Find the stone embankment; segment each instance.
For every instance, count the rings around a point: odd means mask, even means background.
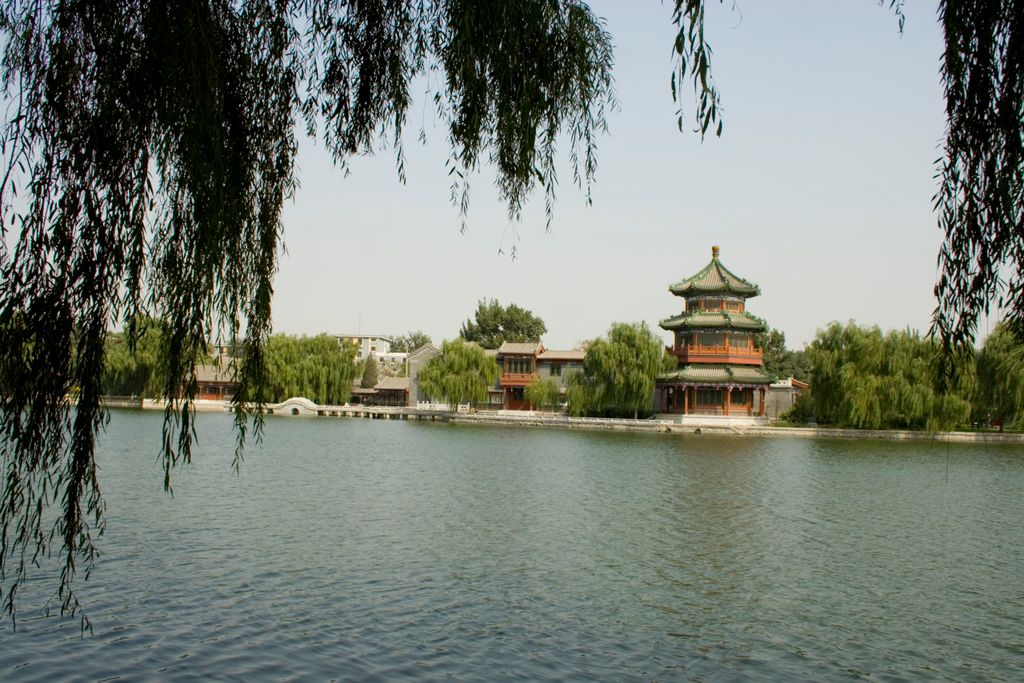
[[[868,430],[810,427],[788,427],[765,425],[730,425],[715,422],[713,415],[702,423],[690,422],[684,424],[670,420],[656,419],[638,420],[618,419],[580,418],[556,415],[535,415],[509,416],[481,412],[467,415],[455,415],[448,421],[465,424],[491,424],[593,430],[685,434],[712,434],[749,436],[893,440],[939,441],[944,442],[1024,444],[1024,434],[1013,434],[989,432],[931,432],[915,430]]]
[[[998,444],[1024,444],[1024,434],[985,432],[930,432],[914,430],[866,430],[817,427],[794,427],[772,426],[762,419],[743,424],[716,416],[687,416],[684,423],[679,417],[659,416],[644,420],[571,417],[561,414],[521,411],[456,411],[398,406],[318,405],[304,398],[293,398],[281,403],[265,406],[268,414],[292,417],[350,417],[372,419],[433,421],[457,424],[493,425],[603,431],[701,435],[709,434],[778,437],[865,439],[900,441],[906,440]],[[230,403],[221,401],[196,401],[196,409],[205,412],[225,412],[230,410]],[[108,401],[108,407],[133,407],[147,409],[164,409],[165,402],[132,400],[128,406]]]

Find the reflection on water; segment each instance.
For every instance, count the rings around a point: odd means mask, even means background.
[[[47,585],[27,586],[18,631],[0,625],[0,679],[190,678],[391,680],[396,678],[677,680],[684,679],[1019,679],[1024,666],[1024,449],[868,442],[585,433],[349,420],[270,420],[264,444],[250,449],[240,476],[231,474],[232,435],[227,417],[203,415],[194,465],[177,475],[173,499],[163,494],[156,460],[160,415],[117,413],[101,448],[101,481],[108,499],[108,528],[97,573],[82,589],[96,634],[80,640],[77,623],[34,617]]]

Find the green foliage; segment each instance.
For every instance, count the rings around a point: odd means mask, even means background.
[[[443,344],[441,354],[432,358],[420,371],[418,376],[420,387],[428,397],[445,401],[453,409],[460,403],[478,404],[487,400],[488,389],[495,384],[499,375],[499,368],[495,359],[487,356],[481,347],[461,340],[454,340]]]
[[[679,367],[678,358],[666,348],[666,349],[663,355],[660,373],[666,373],[675,372]]]
[[[663,367],[665,355],[663,342],[653,334],[645,323],[614,323],[609,330],[607,339],[597,338],[587,348],[582,375],[576,374],[568,379],[567,397],[572,414],[639,417],[650,412],[656,377]]]
[[[312,337],[277,334],[269,338],[266,351],[266,361],[267,379],[263,399],[269,402],[280,402],[290,397],[303,396],[319,404],[339,405],[347,402],[350,396],[354,374],[354,358],[357,352],[355,345],[347,341],[339,343],[336,337],[325,334]]]
[[[779,416],[780,420],[794,424],[805,424],[815,419],[812,393],[809,389],[805,389],[797,397],[789,411]]]
[[[582,371],[577,370],[570,373],[564,380],[566,384],[566,400],[568,413],[572,416],[577,417],[586,416],[597,412],[598,407],[591,404],[596,393],[593,388],[594,382]]]
[[[107,338],[105,344],[105,363],[104,390],[106,394],[125,396],[132,395],[148,398],[156,398],[160,396],[165,386],[164,376],[161,366],[162,325],[158,321],[144,320],[136,328],[137,338],[133,340],[130,335],[123,333],[111,333]]]
[[[366,359],[363,366],[360,384],[361,388],[372,388],[376,386],[379,380],[379,365],[375,357],[371,354]]]
[[[969,397],[973,386],[973,365],[968,357],[957,360],[958,385],[950,392],[940,390],[943,358],[938,342],[909,331],[896,331],[883,335],[877,327],[864,328],[851,323],[845,326],[834,322],[818,334],[808,350],[813,368],[813,397],[814,413],[820,423],[859,428],[902,428],[949,429],[968,420],[970,413]]]
[[[977,356],[977,384],[973,400],[973,413],[975,420],[988,424],[998,423],[1000,428],[1009,427],[1020,429],[1024,426],[1024,345],[1008,325],[1000,322],[986,340],[984,346]]]
[[[793,377],[801,381],[809,382],[811,378],[811,365],[810,360],[804,350],[793,351],[786,348],[785,334],[778,329],[770,329],[765,332],[755,335],[755,345],[762,349],[764,356],[764,370],[779,379]]]
[[[998,299],[1000,307],[1008,310],[1008,323],[1018,331],[1024,329],[1024,269],[1020,266],[1024,245],[1024,89],[1024,22],[1021,17],[1024,6],[1019,0],[999,2],[970,2],[941,0],[938,13],[946,37],[941,72],[945,88],[947,124],[946,139],[939,171],[940,186],[935,199],[940,228],[945,236],[939,255],[939,277],[935,290],[939,301],[933,319],[948,354],[974,340],[980,314],[989,312],[990,301]]]
[[[711,75],[710,58],[712,51],[705,39],[704,24],[704,12],[705,0],[675,0],[672,20],[677,29],[673,50],[676,62],[671,81],[672,99],[678,102],[688,76],[692,81],[698,105],[696,119],[702,139],[710,128],[716,136],[721,136],[722,124],[719,111],[720,97]],[[681,104],[677,112],[677,126],[682,132],[684,124],[683,110]]]
[[[784,333],[779,330],[774,329],[770,329],[763,332],[755,334],[754,342],[756,347],[762,348],[764,363],[764,369],[770,374],[779,377],[776,370],[781,364],[787,350],[786,346]]]
[[[530,311],[511,304],[506,307],[501,305],[497,300],[491,299],[490,301],[480,300],[473,320],[467,320],[462,326],[460,335],[464,340],[476,343],[486,349],[498,349],[503,342],[528,342],[539,343],[542,335],[547,331],[544,322]]]
[[[530,404],[536,408],[553,410],[558,408],[560,401],[560,392],[558,384],[550,378],[536,380],[527,386],[524,391],[524,397]]]
[[[409,353],[427,344],[432,344],[432,339],[424,331],[418,330],[394,338],[390,346],[391,351],[397,353]]]

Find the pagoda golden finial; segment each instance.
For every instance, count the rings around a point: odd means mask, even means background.
[[[714,245],[713,247],[712,245],[712,257],[714,258],[718,258],[720,250],[720,248],[718,245]]]

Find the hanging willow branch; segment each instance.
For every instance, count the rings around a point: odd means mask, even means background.
[[[605,127],[605,110],[613,104],[610,37],[585,4],[571,0],[521,0],[499,3],[362,0],[88,0],[6,0],[0,7],[0,31],[4,44],[0,75],[10,107],[0,137],[0,226],[0,448],[4,473],[0,504],[0,599],[13,619],[19,590],[31,567],[53,556],[63,570],[56,593],[64,615],[80,612],[72,585],[81,563],[87,575],[96,554],[94,537],[103,531],[103,507],[94,457],[95,439],[106,417],[103,405],[104,344],[109,327],[122,323],[130,340],[140,335],[136,320],[161,320],[160,366],[167,406],[161,448],[167,489],[175,466],[191,457],[197,364],[218,336],[242,348],[235,408],[240,447],[248,430],[249,404],[261,398],[283,203],[295,191],[296,122],[319,134],[339,165],[379,144],[394,146],[403,178],[401,143],[412,81],[430,69],[444,74],[434,101],[449,127],[452,171],[464,178],[484,159],[496,165],[499,189],[514,216],[535,185],[553,198],[555,145],[558,135],[569,133],[576,177],[589,185],[596,170],[593,140]]]
[[[675,65],[671,80],[671,90],[674,101],[680,102],[687,79],[691,80],[697,102],[696,121],[702,139],[710,129],[716,136],[721,136],[723,124],[720,113],[720,96],[712,76],[711,65],[712,48],[705,38],[705,0],[675,0],[672,20],[678,31],[673,46]],[[682,132],[684,124],[684,114],[681,104],[676,113],[678,129]]]
[[[948,348],[974,339],[980,314],[987,314],[993,301],[1006,310],[1009,323],[1019,336],[1024,330],[1024,0],[981,1],[947,0],[940,3],[940,16],[946,38],[941,72],[945,83],[947,130],[944,158],[940,160],[940,188],[934,200],[945,239],[938,258],[940,274],[935,290],[938,301],[933,323]]]

